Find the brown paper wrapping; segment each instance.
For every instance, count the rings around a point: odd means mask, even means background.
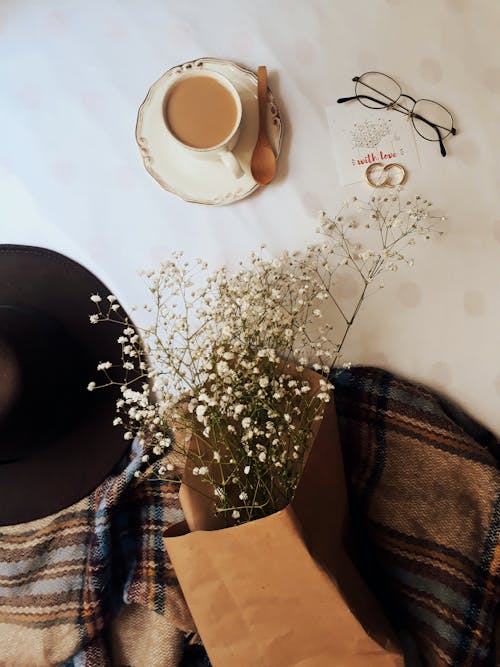
[[[173,527],[167,532],[165,543],[199,633],[214,667],[404,667],[403,659],[398,651],[392,631],[377,603],[352,563],[345,548],[348,520],[347,498],[335,411],[332,400],[326,409],[293,500],[286,508],[270,516],[236,527],[217,529],[205,500],[194,489],[184,489],[181,501],[188,521]]]

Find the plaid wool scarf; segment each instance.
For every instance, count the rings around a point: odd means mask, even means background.
[[[141,463],[142,449],[134,443],[130,460],[124,462],[90,495],[72,506],[46,518],[15,526],[0,527],[0,666],[5,667],[45,667],[49,665],[63,665],[67,667],[106,667],[114,665],[141,667],[177,667],[181,662],[191,621],[181,592],[163,545],[162,534],[167,527],[183,518],[176,487],[166,482],[134,476]],[[188,647],[189,667],[208,665],[202,649]]]
[[[411,641],[415,655],[406,664],[422,664],[428,667],[484,667],[494,664],[494,625],[500,590],[500,441],[451,403],[432,391],[376,368],[356,367],[331,374],[351,505],[352,519],[359,541],[359,567],[407,644]]]

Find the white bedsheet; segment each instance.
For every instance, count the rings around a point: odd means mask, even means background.
[[[203,256],[213,263],[233,262],[264,241],[272,254],[284,247],[298,248],[313,240],[318,208],[334,214],[342,201],[352,194],[367,195],[367,185],[339,187],[324,108],[352,91],[352,76],[374,68],[392,74],[411,95],[443,101],[454,113],[458,134],[446,142],[450,157],[442,159],[436,144],[418,141],[422,168],[409,176],[408,193],[422,192],[449,216],[446,236],[415,251],[415,268],[388,276],[386,289],[366,303],[346,348],[346,358],[353,362],[380,365],[445,392],[500,435],[500,173],[498,169],[500,106],[500,4],[495,0],[307,0],[43,0],[2,0],[0,12],[0,242],[39,244],[68,254],[93,269],[127,305],[142,300],[143,289],[137,270],[155,265],[173,249],[183,249],[189,257]],[[161,189],[144,170],[133,136],[137,110],[150,84],[173,65],[201,56],[227,58],[254,69],[265,63],[285,121],[286,135],[276,182],[248,199],[227,207],[204,207],[186,203]]]

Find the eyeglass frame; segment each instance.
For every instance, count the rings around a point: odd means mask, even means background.
[[[362,105],[361,98],[370,100],[378,104],[385,105],[381,107],[371,107],[364,105],[368,108],[376,109],[381,108],[387,110],[392,109],[406,115],[411,119],[416,132],[424,139],[428,141],[439,141],[441,155],[445,157],[447,153],[444,144],[444,139],[451,134],[455,136],[457,131],[454,125],[454,120],[450,111],[438,102],[426,98],[422,98],[417,100],[411,96],[402,92],[402,88],[396,80],[382,72],[370,71],[358,76],[353,77],[352,81],[364,85],[383,97],[387,98],[391,104],[387,104],[368,95],[357,95],[337,99],[337,103],[343,103],[357,99]],[[431,102],[439,106],[449,114],[452,122],[451,128],[446,128],[430,121],[419,114],[414,113],[414,109],[417,103],[422,101]],[[392,98],[369,85],[362,82],[362,77],[368,74],[379,74],[386,77],[395,83],[401,92],[397,99],[393,100]],[[438,135],[438,139],[430,139],[421,134],[414,123],[414,117],[433,128]],[[413,109],[410,110],[398,103],[401,97],[409,99],[413,102]],[[440,128],[448,133],[444,136],[441,136]]]

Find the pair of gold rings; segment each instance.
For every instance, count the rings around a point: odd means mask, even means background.
[[[406,182],[408,174],[405,168],[401,165],[397,163],[390,163],[385,165],[382,163],[377,162],[369,165],[365,172],[365,178],[368,184],[372,187],[385,187],[392,188],[402,185]],[[373,180],[374,175],[377,180]]]

